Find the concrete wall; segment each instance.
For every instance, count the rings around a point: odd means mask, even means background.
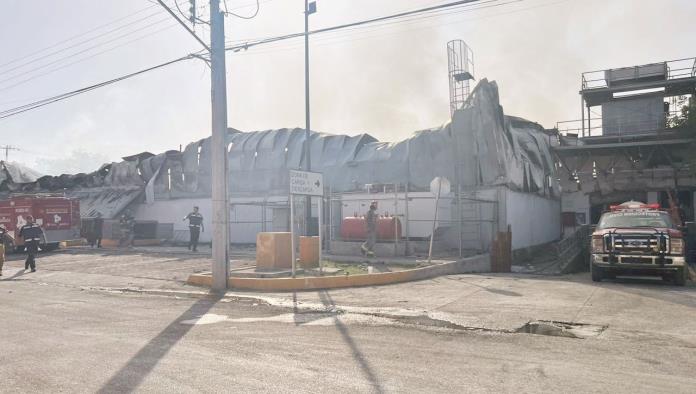
[[[518,192],[503,188],[505,206],[504,210],[507,223],[512,227],[512,248],[515,249],[538,245],[558,240],[561,234],[561,201],[549,199],[532,194]]]
[[[212,216],[212,208],[211,201],[208,197],[207,199],[186,199],[164,200],[158,200],[151,204],[140,204],[135,209],[134,215],[137,220],[155,220],[161,223],[174,223],[174,239],[181,242],[188,242],[188,221],[181,220],[192,211],[193,206],[199,206],[200,212],[204,218],[204,226],[206,230],[200,237],[200,242],[210,242],[211,238],[212,224],[211,220]]]
[[[504,187],[462,192],[461,207],[463,220],[461,236],[464,249],[488,251],[494,231],[503,230],[510,224],[513,231],[513,248],[521,248],[545,243],[558,239],[560,232],[560,201],[543,198],[537,195],[512,191]],[[289,214],[286,196],[267,197],[234,197],[230,199],[230,243],[255,243],[257,233],[263,231],[289,231]],[[205,232],[201,234],[201,242],[210,242],[212,227],[211,200],[206,198],[189,199],[158,200],[151,204],[142,204],[136,207],[135,214],[137,220],[155,220],[161,223],[174,223],[174,240],[181,242],[188,241],[188,222],[181,219],[198,205],[204,218]],[[397,215],[402,218],[402,225],[405,226],[405,193],[400,193],[395,197],[393,193],[371,194],[345,194],[340,204],[341,213],[333,213],[334,221],[343,216],[364,215],[371,200],[379,200],[379,214]],[[409,237],[426,239],[430,237],[435,207],[435,197],[429,192],[409,193]],[[449,249],[459,248],[458,202],[453,193],[441,196],[436,234],[437,243]],[[317,215],[317,206],[313,203],[313,215]],[[299,215],[295,223],[299,226],[302,219]],[[335,231],[339,231],[338,223],[334,223]],[[406,236],[406,228],[401,233]]]

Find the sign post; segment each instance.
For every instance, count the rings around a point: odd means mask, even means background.
[[[290,170],[289,174],[290,196],[290,214],[292,258],[292,277],[294,278],[296,274],[296,265],[294,219],[294,195],[315,196],[320,197],[319,202],[318,211],[319,259],[319,265],[320,273],[323,273],[322,256],[322,216],[324,191],[323,174],[319,173],[304,171]],[[305,208],[311,213],[311,204]]]

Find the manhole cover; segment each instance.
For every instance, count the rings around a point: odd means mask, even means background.
[[[517,333],[523,333],[572,338],[577,338],[581,339],[591,337],[595,337],[601,334],[608,326],[586,324],[582,323],[575,323],[538,320],[540,321],[531,321],[516,330]]]

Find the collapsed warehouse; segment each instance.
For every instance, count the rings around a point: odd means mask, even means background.
[[[323,173],[326,185],[325,222],[320,225],[333,247],[339,247],[342,219],[364,214],[371,200],[380,201],[380,214],[399,218],[403,229],[394,241],[394,253],[409,253],[408,241],[425,240],[435,233],[440,249],[488,250],[496,231],[512,230],[512,247],[516,249],[554,241],[560,237],[560,189],[550,148],[555,134],[530,121],[505,115],[499,101],[497,84],[483,79],[475,88],[464,105],[454,113],[451,122],[441,127],[417,132],[411,137],[397,143],[381,142],[367,134],[335,135],[312,132],[310,138],[312,171]],[[126,157],[121,162],[106,164],[93,173],[42,177],[23,176],[6,163],[0,173],[0,193],[60,193],[80,199],[82,218],[99,216],[114,220],[125,210],[132,210],[137,220],[156,222],[161,233],[156,237],[181,242],[188,237],[186,224],[180,219],[194,206],[199,206],[207,222],[211,217],[211,139],[207,138],[188,144],[182,151],[169,151],[156,155],[146,152]],[[253,243],[259,231],[290,231],[288,170],[304,168],[303,147],[306,130],[297,128],[249,132],[228,129],[227,140],[230,207],[230,239],[232,243]],[[442,189],[437,199],[430,183],[437,177],[445,177],[452,186]],[[317,233],[317,223],[306,223],[300,206],[295,223]],[[210,233],[203,233],[201,241],[210,241]],[[436,202],[439,213],[434,226]],[[313,217],[318,216],[313,202]],[[400,241],[407,249],[399,250]]]

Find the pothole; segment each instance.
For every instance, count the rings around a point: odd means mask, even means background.
[[[590,337],[595,337],[601,334],[608,327],[603,325],[596,325],[580,323],[574,323],[554,321],[536,320],[538,321],[531,321],[516,330],[517,333],[526,333],[530,334],[582,339]]]

